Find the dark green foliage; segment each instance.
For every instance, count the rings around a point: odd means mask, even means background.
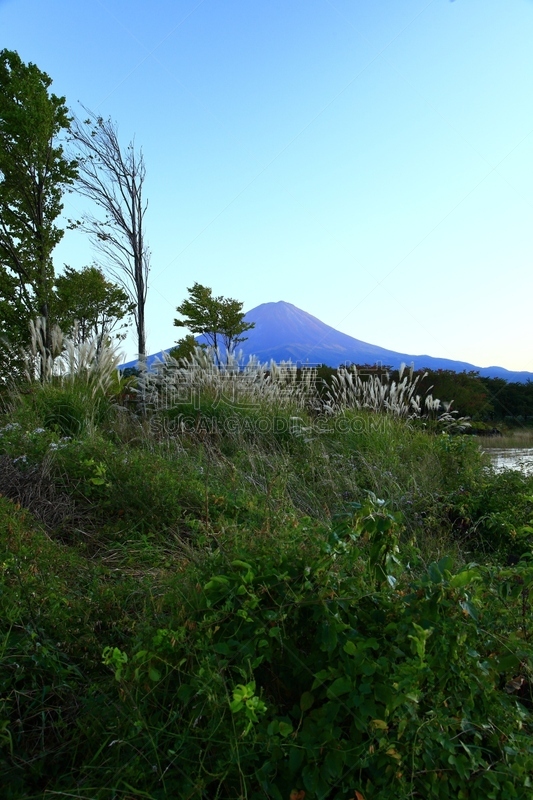
[[[63,235],[56,222],[62,210],[62,194],[76,177],[76,163],[65,158],[58,138],[70,125],[65,99],[48,92],[52,80],[34,64],[24,64],[16,52],[3,49],[0,53],[0,282],[2,332],[15,344],[26,342],[28,320],[38,314],[48,318],[53,282],[52,251]]]
[[[418,373],[422,376],[419,385],[421,394],[431,390],[432,395],[447,403],[453,402],[453,408],[458,411],[459,416],[466,416],[476,419],[485,419],[489,417],[492,410],[491,400],[486,387],[477,372],[466,372],[458,373],[451,370],[425,370]]]
[[[451,514],[456,528],[463,538],[470,538],[472,547],[481,554],[492,559],[515,562],[525,553],[530,552],[533,542],[533,478],[517,471],[507,471],[493,476],[482,484],[473,492],[464,487],[451,497]]]
[[[44,426],[48,429],[55,431],[62,436],[72,437],[79,436],[90,424],[102,422],[105,412],[106,402],[102,399],[100,403],[92,401],[91,406],[91,417],[88,416],[87,399],[74,391],[70,392],[54,387],[50,387],[42,398],[41,405]]]
[[[164,535],[171,529],[176,533],[187,531],[187,518],[189,514],[200,515],[205,505],[205,491],[203,483],[186,459],[170,461],[163,456],[132,448],[116,448],[110,443],[93,441],[85,442],[71,442],[56,455],[57,471],[63,478],[65,490],[74,492],[82,504],[86,499],[91,507],[97,502],[99,514],[108,522],[120,522],[120,526],[146,534],[157,532]]]
[[[110,414],[111,404],[109,399],[103,392],[81,384],[65,386],[52,382],[42,386],[37,391],[35,386],[27,386],[26,394],[18,396],[22,407],[18,409],[20,416],[24,420],[24,412],[34,414],[34,427],[44,427],[48,430],[57,432],[60,436],[74,437],[93,429],[95,426],[103,424]]]
[[[83,343],[95,338],[101,348],[103,342],[111,336],[122,339],[127,335],[122,331],[128,324],[127,317],[133,313],[134,306],[129,301],[127,293],[119,286],[107,280],[101,270],[93,265],[78,271],[66,266],[63,274],[57,277],[55,283],[56,289],[53,300],[53,309],[54,317],[62,331],[77,343]],[[115,327],[122,322],[119,328]]]
[[[87,739],[101,733],[99,714],[105,723],[106,709],[96,691],[95,680],[99,680],[99,692],[106,692],[100,665],[101,637],[117,634],[121,640],[131,634],[134,582],[127,578],[110,584],[111,572],[81,557],[74,551],[53,541],[36,528],[29,515],[22,511],[17,512],[8,501],[0,498],[0,634],[1,648],[0,671],[0,771],[2,775],[2,796],[14,800],[42,797],[46,787],[61,782],[66,764],[70,769],[89,754]]]
[[[490,403],[488,419],[498,422],[502,421],[510,425],[530,425],[533,421],[533,382],[529,381],[524,383],[510,382],[496,378],[480,378],[489,397]]]
[[[176,346],[169,353],[171,357],[178,361],[183,360],[188,360],[195,351],[198,346],[195,338],[191,333],[176,342]]]
[[[205,336],[208,342],[216,351],[223,346],[228,353],[232,353],[238,343],[247,339],[241,335],[254,327],[254,323],[245,323],[242,308],[243,303],[230,298],[214,297],[211,289],[196,282],[188,290],[190,297],[182,302],[176,309],[185,319],[174,319],[174,325],[180,327],[188,327],[195,334],[201,334]]]
[[[530,380],[523,383],[507,381],[501,378],[480,377],[477,372],[466,372],[458,373],[451,370],[421,370],[413,374],[420,376],[418,390],[421,395],[425,395],[428,391],[435,397],[446,403],[450,403],[460,416],[470,417],[474,423],[472,432],[481,432],[490,431],[495,425],[524,426],[533,423],[533,384]],[[330,384],[335,370],[322,365],[318,370],[318,375],[326,384]],[[357,366],[359,374],[363,376],[374,374],[377,370],[367,365]],[[392,380],[398,380],[398,371],[389,369]]]
[[[128,367],[126,368],[121,370],[121,376],[124,378],[138,378],[140,374],[140,370],[135,367]]]
[[[416,574],[397,558],[401,520],[374,500],[361,507],[352,506],[329,527],[318,528],[303,519],[290,538],[280,529],[277,553],[258,546],[254,556],[218,553],[147,582],[87,561],[28,527],[29,520],[0,503],[4,529],[2,616],[3,654],[0,670],[3,691],[2,772],[8,798],[44,797],[46,792],[74,792],[80,797],[101,799],[125,793],[149,798],[289,798],[292,790],[305,791],[308,800],[343,800],[359,792],[364,798],[470,798],[530,797],[531,787],[531,663],[529,590],[533,571],[527,560],[512,568],[454,567],[447,557]]]
[[[432,395],[446,402],[453,401],[453,408],[458,411],[459,416],[469,416],[475,421],[488,423],[488,430],[495,424],[504,424],[513,426],[530,425],[533,421],[533,383],[529,381],[523,383],[506,381],[500,378],[481,377],[475,372],[468,372],[457,373],[450,370],[428,370],[419,373],[426,376],[420,380],[420,387],[423,393],[431,386]],[[479,426],[479,431],[483,432],[483,426]]]

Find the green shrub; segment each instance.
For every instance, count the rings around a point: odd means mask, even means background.
[[[454,574],[450,558],[433,564],[421,579],[401,574],[397,560],[398,519],[384,508],[368,506],[339,522],[319,558],[310,564],[295,557],[264,556],[255,561],[234,559],[212,574],[203,588],[182,597],[156,630],[147,625],[137,644],[128,651],[109,643],[103,658],[115,675],[119,713],[113,735],[123,741],[123,783],[152,796],[288,798],[293,790],[310,799],[344,800],[358,792],[366,798],[416,797],[433,798],[527,798],[531,791],[531,650],[523,607],[533,580],[533,570],[526,562],[515,569],[490,571],[472,565]],[[153,777],[142,767],[153,763]]]
[[[530,552],[533,546],[533,476],[528,476],[516,470],[508,470],[503,472],[487,474],[484,481],[474,490],[465,488],[451,497],[451,513],[455,525],[462,536],[470,540],[471,546],[491,560],[516,562],[525,553]]]

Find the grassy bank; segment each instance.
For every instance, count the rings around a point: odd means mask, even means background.
[[[480,442],[483,449],[496,448],[529,448],[533,447],[533,428],[520,428],[502,430],[502,436],[496,436],[480,437]]]
[[[532,792],[530,599],[533,481],[517,473],[494,475],[473,438],[447,433],[451,426],[427,414],[375,413],[345,399],[326,413],[284,380],[252,382],[239,394],[204,378],[200,394],[168,398],[169,384],[148,387],[140,403],[119,404],[124,387],[77,381],[28,386],[8,401],[0,426],[1,634],[0,767],[5,798],[201,798],[307,800],[530,797]]]

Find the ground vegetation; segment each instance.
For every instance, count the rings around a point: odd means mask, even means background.
[[[112,352],[96,361],[77,355],[73,344],[70,369],[50,369],[47,380],[21,382],[0,420],[0,562],[1,568],[0,757],[4,796],[9,800],[63,796],[101,800],[116,797],[139,798],[342,800],[530,798],[532,789],[532,681],[533,481],[520,472],[495,473],[473,437],[458,433],[445,410],[419,401],[411,380],[374,396],[341,378],[329,388],[330,402],[314,390],[316,374],[302,374],[290,365],[217,365],[205,350],[177,362],[167,357],[155,371],[128,378],[143,402],[123,406]]]

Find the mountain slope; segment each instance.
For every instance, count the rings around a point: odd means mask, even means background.
[[[324,364],[335,367],[342,363],[373,364],[379,363],[396,368],[403,363],[414,364],[415,368],[449,369],[457,372],[475,370],[484,376],[502,377],[510,381],[525,381],[533,378],[533,372],[512,372],[497,366],[481,368],[467,362],[429,356],[400,353],[373,345],[340,332],[290,303],[280,301],[261,304],[246,314],[246,322],[255,322],[255,328],[249,332],[247,340],[241,346],[245,356],[255,355],[262,361],[273,359],[277,361],[290,359],[297,362],[315,364]]]
[[[246,359],[253,354],[262,362],[288,360],[304,364],[325,364],[334,367],[344,363],[368,364],[373,365],[377,363],[396,368],[402,363],[413,364],[415,368],[446,369],[458,372],[476,370],[481,376],[500,377],[510,381],[524,382],[533,378],[533,372],[513,372],[497,366],[481,368],[467,362],[429,356],[400,353],[373,345],[340,332],[290,303],[281,301],[261,304],[248,312],[245,317],[246,321],[255,323],[255,328],[248,332],[248,339],[239,346]],[[148,357],[148,363],[152,362],[157,355]],[[205,337],[198,336],[196,341],[203,342]],[[124,366],[135,366],[134,361]]]

